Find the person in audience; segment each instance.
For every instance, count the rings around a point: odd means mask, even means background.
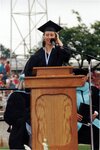
[[[61,66],[68,62],[71,56],[71,54],[69,50],[64,48],[63,45],[63,44],[58,35],[58,32],[63,28],[58,25],[50,20],[51,21],[49,21],[37,29],[43,33],[43,36],[42,47],[30,57],[25,66],[23,73],[26,76],[31,76],[35,75],[33,71],[33,67],[42,67],[57,66]],[[29,92],[26,88],[25,91],[17,91],[11,94],[8,98],[7,105],[4,116],[5,121],[12,126],[9,139],[9,147],[12,149],[24,149],[24,144],[27,144],[28,146],[28,141],[29,137],[26,128],[26,124],[31,125],[30,122],[30,90]]]
[[[2,74],[3,75],[2,80],[4,83],[4,85],[7,78],[6,71],[4,64],[5,66],[5,59],[2,58],[0,64],[0,74]]]
[[[16,88],[18,88],[19,82],[19,78],[18,74],[15,74],[12,80],[12,81]]]
[[[88,114],[87,114],[87,109],[89,108],[90,109],[90,107],[87,108],[87,105],[86,105],[85,109],[83,110],[83,115],[82,114],[80,114],[81,111],[80,109],[82,109],[82,107],[79,107],[82,106],[83,102],[84,104],[88,104],[88,106],[90,106],[90,100],[92,100],[92,109],[93,109],[93,114],[92,114],[92,127],[93,127],[93,145],[94,145],[94,150],[99,150],[99,130],[100,130],[100,119],[98,118],[99,115],[98,114],[99,114],[99,111],[98,108],[96,107],[97,106],[96,102],[99,103],[99,99],[100,97],[99,97],[100,96],[99,93],[98,94],[93,90],[93,88],[92,89],[91,99],[90,99],[90,88],[89,87],[91,83],[88,82],[88,77],[89,75],[88,75],[88,71],[84,69],[80,69],[75,71],[75,73],[76,75],[86,75],[87,76],[87,81],[85,82],[84,86],[81,87],[79,87],[76,89],[76,95],[77,95],[77,110],[78,110],[78,113],[77,113],[77,120],[78,120],[78,142],[79,144],[91,144],[91,130],[90,130],[90,122],[88,122],[89,117],[90,118],[90,113],[89,113],[90,111],[88,110]],[[86,117],[86,120],[84,120],[84,117]],[[97,94],[96,96],[93,95]],[[100,106],[98,105],[98,107]],[[83,120],[85,121],[83,122]],[[79,110],[80,110],[80,113]],[[85,115],[85,116],[84,115]]]
[[[4,59],[1,59],[0,62],[0,74],[6,74],[6,71],[4,65]]]
[[[4,87],[4,83],[2,79],[3,79],[3,74],[1,72],[0,77],[0,88],[3,88]]]
[[[7,77],[9,77],[11,69],[10,62],[9,63],[8,59],[4,65],[4,69],[5,67]]]

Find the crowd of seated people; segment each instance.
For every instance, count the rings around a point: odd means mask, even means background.
[[[11,69],[10,62],[7,60],[1,59],[0,62],[0,95],[1,99],[0,108],[2,110],[5,108],[6,102],[8,95],[18,88],[19,84],[19,74],[18,74],[15,72],[11,71]]]

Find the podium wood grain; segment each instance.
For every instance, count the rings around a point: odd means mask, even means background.
[[[31,89],[31,114],[32,134],[32,150],[43,150],[43,141],[45,137],[48,140],[49,150],[78,150],[78,146],[77,127],[77,116],[76,95],[76,88],[77,86],[81,86],[84,84],[85,80],[84,76],[76,76],[71,73],[73,68],[69,67],[48,67],[48,69],[43,67],[39,68],[34,68],[37,73],[37,76],[33,77],[26,77],[25,80],[25,87]],[[45,73],[47,69],[48,71],[49,69],[48,73]],[[67,70],[67,74],[65,74],[66,69]],[[39,69],[39,74],[38,72]],[[50,76],[49,74],[50,71]]]

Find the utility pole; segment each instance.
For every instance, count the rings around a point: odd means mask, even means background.
[[[66,26],[68,24],[66,23],[61,23],[61,18],[59,16],[58,24],[61,26]]]

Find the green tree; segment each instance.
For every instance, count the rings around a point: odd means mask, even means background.
[[[0,48],[0,57],[3,58],[10,58],[10,49],[9,48],[5,48],[1,43]],[[13,57],[16,55],[13,51],[12,56]]]
[[[78,64],[79,64],[79,68],[82,68],[84,63],[84,60],[89,59],[91,58],[87,56],[92,56],[94,58],[98,56],[99,59],[100,57],[100,22],[97,22],[91,25],[91,26],[89,29],[83,22],[82,24],[82,20],[78,12],[75,12],[73,9],[73,13],[76,14],[77,19],[78,23],[78,25],[74,27],[68,28],[69,27],[64,27],[64,30],[61,31],[60,34],[62,40],[65,46],[66,45],[70,45],[70,47],[75,49],[76,51],[76,53],[72,53],[72,57],[77,60]],[[78,53],[77,53],[78,51],[81,57],[77,57]]]
[[[6,48],[1,44],[0,47],[0,57],[6,58],[10,58],[10,49]]]
[[[98,57],[100,58],[100,21],[97,21],[93,24],[91,24],[91,29],[93,30],[92,39],[93,37],[92,41],[94,46],[94,49]]]

